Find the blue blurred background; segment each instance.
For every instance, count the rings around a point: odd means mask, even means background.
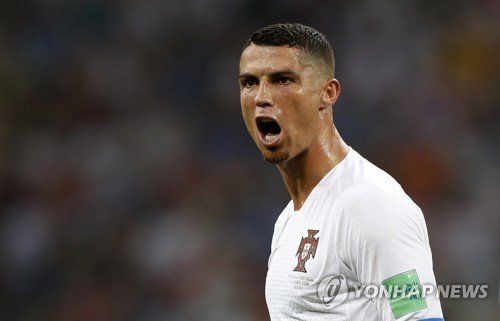
[[[289,198],[275,167],[263,163],[241,120],[237,79],[239,56],[243,43],[252,32],[269,23],[294,21],[311,25],[326,34],[333,44],[342,94],[334,110],[336,124],[347,143],[395,177],[425,212],[433,251],[435,272],[439,284],[489,284],[489,298],[480,300],[442,300],[446,320],[498,320],[500,261],[500,126],[499,61],[500,53],[499,2],[493,0],[463,1],[457,0],[355,1],[141,0],[37,0],[1,2],[0,14],[0,320],[144,321],[177,320],[268,320],[264,297],[264,283],[274,222]]]

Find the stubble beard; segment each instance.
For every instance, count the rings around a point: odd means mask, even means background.
[[[273,151],[267,150],[262,153],[263,159],[265,161],[271,164],[278,165],[283,163],[288,160],[289,156],[289,153],[284,151],[278,151],[280,150]]]

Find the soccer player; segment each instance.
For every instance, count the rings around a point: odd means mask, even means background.
[[[323,34],[308,26],[287,23],[267,26],[257,31],[248,39],[241,55],[239,80],[241,108],[246,127],[266,161],[276,165],[292,198],[275,223],[266,281],[266,300],[272,320],[414,320],[443,321],[439,299],[434,295],[426,295],[425,289],[436,285],[432,267],[432,258],[423,214],[394,179],[368,161],[344,142],[335,127],[332,108],[340,93],[340,84],[334,77],[334,61],[332,48]]]

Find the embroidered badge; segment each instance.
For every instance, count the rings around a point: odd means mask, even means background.
[[[305,263],[309,260],[310,257],[314,258],[319,240],[319,238],[313,238],[320,230],[308,230],[308,237],[302,237],[299,247],[297,251],[296,256],[298,256],[298,262],[296,266],[293,271],[308,273],[305,267]]]

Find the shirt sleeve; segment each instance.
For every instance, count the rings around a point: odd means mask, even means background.
[[[378,188],[365,187],[351,192],[347,192],[344,196],[342,221],[339,225],[343,230],[344,239],[341,246],[341,259],[352,269],[358,280],[360,286],[375,286],[386,291],[387,295],[371,299],[381,319],[385,321],[394,320],[400,321],[413,320],[443,320],[439,299],[436,294],[436,283],[432,265],[432,258],[425,221],[422,212],[404,192],[385,191]]]

